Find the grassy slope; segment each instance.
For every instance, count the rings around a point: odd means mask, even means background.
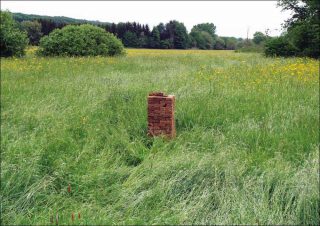
[[[1,182],[2,222],[8,224],[49,224],[51,215],[59,214],[59,223],[71,224],[71,212],[81,213],[81,219],[76,219],[74,224],[192,224],[257,224],[282,224],[319,223],[319,205],[318,150],[319,119],[318,62],[308,59],[268,59],[256,54],[247,54],[224,51],[128,50],[128,56],[119,58],[49,58],[1,59],[1,140],[2,160]],[[177,138],[171,141],[166,141],[159,138],[151,139],[146,137],[146,97],[149,92],[159,90],[176,95],[176,114]],[[67,192],[67,185],[71,183],[72,193]]]

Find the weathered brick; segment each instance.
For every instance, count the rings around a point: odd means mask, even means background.
[[[171,138],[176,136],[174,117],[174,109],[175,97],[172,95],[166,95],[161,92],[154,92],[149,94],[148,99],[148,109],[147,107],[148,113],[148,135],[153,136],[164,135]]]

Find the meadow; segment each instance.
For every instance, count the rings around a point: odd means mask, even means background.
[[[319,224],[319,61],[307,58],[268,58],[256,53],[236,53],[232,51],[168,50],[126,49],[128,55],[114,58],[96,57],[64,58],[45,58],[35,56],[34,49],[30,49],[25,58],[1,58],[1,224],[55,224],[57,215],[59,224]],[[176,96],[176,121],[177,137],[171,140],[147,137],[147,94],[153,91],[162,91]],[[72,222],[72,212],[76,218]]]

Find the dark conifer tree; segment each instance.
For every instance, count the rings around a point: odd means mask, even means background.
[[[151,36],[149,40],[150,40],[149,44],[150,48],[160,48],[160,33],[158,27],[154,27],[151,33]]]
[[[112,33],[116,35],[117,33],[117,27],[115,23],[112,23],[111,26],[110,30],[111,32]]]
[[[148,25],[147,23],[145,26],[145,31],[144,29],[145,35],[149,37],[151,35],[149,26]]]

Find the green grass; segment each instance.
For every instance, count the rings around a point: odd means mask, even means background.
[[[31,54],[21,59],[1,59],[1,224],[50,224],[50,217],[59,214],[59,224],[319,224],[319,87],[318,62],[310,59],[298,59],[266,58],[258,54],[223,51],[128,50],[128,56],[117,58],[37,58]],[[172,140],[147,137],[146,106],[147,94],[152,91],[162,91],[176,96],[176,121],[177,137]],[[75,222],[71,222],[72,211],[76,216]],[[73,191],[68,193],[68,183]],[[79,211],[82,219],[76,218]]]

